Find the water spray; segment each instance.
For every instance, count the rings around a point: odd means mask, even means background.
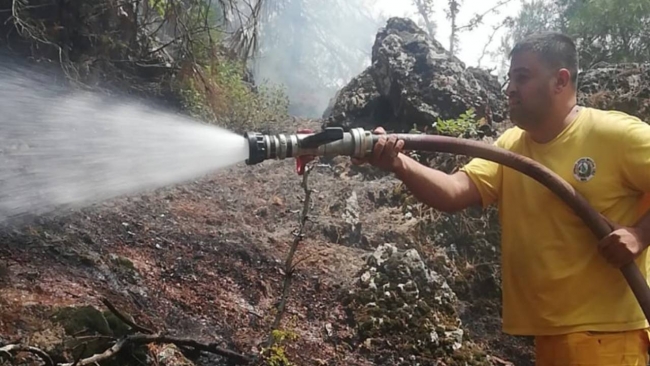
[[[495,162],[516,170],[534,179],[544,185],[568,204],[585,223],[599,240],[610,234],[614,229],[607,219],[591,207],[584,197],[558,175],[538,162],[526,157],[484,142],[439,135],[400,133],[395,136],[404,142],[404,151],[415,151],[443,152],[481,158]],[[323,157],[346,156],[361,158],[368,157],[380,136],[362,128],[353,128],[346,132],[341,128],[335,127],[315,133],[305,129],[294,134],[284,134],[268,135],[252,132],[244,134],[249,144],[249,156],[245,163],[249,165],[259,164],[266,160],[283,160],[289,158],[296,159],[299,175],[304,171],[304,164],[313,157]],[[650,287],[634,261],[620,267],[620,269],[646,317],[650,322]]]

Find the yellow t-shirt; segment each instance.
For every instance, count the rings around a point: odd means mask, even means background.
[[[640,203],[639,209],[639,213],[641,217],[644,213],[646,213],[650,208],[650,193],[644,196]]]
[[[608,264],[597,250],[598,240],[580,218],[556,195],[540,183],[518,171],[487,160],[475,158],[462,169],[469,175],[480,191],[484,206],[497,203],[502,230],[503,332],[518,335],[547,335],[589,330],[610,331],[640,328],[648,326],[643,313],[620,270]],[[534,143],[521,128],[514,127],[502,133],[495,145],[536,160],[559,175],[585,197],[594,209],[620,225],[632,225],[639,217],[639,205],[644,192],[650,192],[650,126],[637,118],[618,112],[583,108],[571,124],[551,142],[543,144]],[[636,260],[644,276],[648,271],[647,250]]]

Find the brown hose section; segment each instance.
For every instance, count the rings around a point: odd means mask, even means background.
[[[437,152],[443,152],[481,158],[498,163],[516,170],[533,178],[548,188],[566,202],[587,225],[599,240],[612,232],[613,228],[605,218],[591,207],[584,197],[558,175],[541,164],[531,159],[493,145],[478,141],[437,135],[403,134],[397,134],[398,139],[404,140],[404,149]],[[650,322],[650,288],[634,261],[620,268],[646,317]]]

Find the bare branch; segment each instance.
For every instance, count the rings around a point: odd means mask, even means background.
[[[172,343],[179,347],[189,347],[197,350],[206,352],[229,358],[239,364],[247,364],[253,361],[251,357],[223,348],[213,342],[208,344],[185,338],[179,338],[161,335],[160,336],[154,335],[135,335],[128,337],[130,341],[136,344],[161,343]]]
[[[295,267],[293,263],[294,256],[298,246],[302,240],[304,231],[305,225],[308,220],[308,215],[310,208],[312,191],[308,185],[308,178],[310,173],[313,168],[313,165],[306,165],[301,184],[305,194],[302,210],[299,219],[299,226],[285,261],[283,287],[280,300],[278,306],[278,310],[271,329],[277,329],[280,325],[282,318],[284,314]],[[267,342],[269,347],[273,344],[273,338],[271,334]]]
[[[225,357],[238,364],[248,364],[253,362],[253,358],[221,347],[215,343],[202,343],[191,339],[175,337],[165,335],[155,334],[150,330],[136,324],[125,315],[115,308],[107,299],[102,299],[103,304],[123,322],[135,329],[146,334],[140,334],[130,335],[120,339],[111,347],[103,352],[91,356],[83,359],[77,358],[74,362],[70,363],[55,364],[47,353],[35,347],[27,346],[16,344],[10,344],[0,348],[0,353],[10,354],[20,352],[28,352],[39,356],[46,364],[46,366],[85,366],[94,365],[111,358],[115,356],[129,345],[141,345],[153,343],[162,344],[169,343],[174,344],[179,347],[188,347],[196,350],[210,353]]]
[[[418,12],[422,18],[425,24],[427,31],[431,37],[435,37],[436,28],[435,24],[431,18],[433,15],[433,9],[434,5],[433,1],[429,0],[413,0],[413,3],[416,7]]]
[[[466,29],[471,30],[475,27],[482,22],[484,17],[493,12],[496,12],[498,8],[511,2],[513,0],[500,0],[497,4],[481,14],[476,14],[468,24],[461,26],[456,28],[456,31],[462,31]]]
[[[237,364],[248,364],[253,362],[253,358],[221,347],[215,343],[202,343],[191,339],[174,337],[156,334],[137,334],[127,336],[118,340],[113,346],[101,353],[96,354],[84,359],[78,358],[72,363],[55,364],[47,353],[35,347],[14,344],[10,344],[0,348],[0,353],[10,354],[20,352],[28,352],[37,355],[45,362],[46,366],[85,366],[94,365],[114,357],[126,347],[130,345],[141,345],[153,343],[161,344],[168,343],[174,344],[179,347],[188,347],[196,350],[210,353],[225,357],[231,360]],[[108,300],[104,299],[102,302],[122,321],[133,328],[143,332],[154,333],[150,330],[138,325],[131,321],[114,307]]]
[[[102,353],[96,354],[87,358],[76,361],[77,366],[87,366],[102,362],[115,356],[128,345],[139,345],[155,343],[172,343],[179,347],[190,347],[200,351],[203,351],[226,357],[234,361],[238,364],[247,364],[252,362],[251,358],[236,352],[222,348],[215,344],[205,344],[189,339],[179,338],[161,335],[154,335],[148,334],[146,335],[138,334],[125,337],[121,339],[110,348]],[[74,366],[75,363],[64,363],[56,366]]]
[[[508,24],[509,24],[511,18],[507,17],[500,24],[494,27],[493,26],[493,30],[488,39],[482,50],[482,52],[478,60],[478,63],[477,65],[480,69],[482,60],[486,55],[487,53],[487,49],[492,42],[495,36],[497,31]]]
[[[20,352],[28,352],[36,355],[42,359],[46,364],[46,366],[55,366],[55,365],[50,356],[45,352],[38,348],[29,346],[15,344],[11,344],[0,348],[0,353],[5,353],[10,354]]]
[[[135,323],[129,319],[116,308],[108,299],[104,298],[102,302],[116,317],[129,326],[135,330],[139,332],[147,334],[151,334],[155,333],[155,332],[145,327],[139,325]]]
[[[82,357],[86,350],[88,343],[83,343],[82,346],[82,348],[77,358],[74,362],[72,366],[78,366],[80,361],[81,361]]]
[[[448,16],[451,22],[451,28],[449,48],[449,58],[452,59],[455,54],[455,47],[457,39],[457,33],[458,29],[456,25],[456,20],[460,5],[459,0],[448,0],[449,7],[449,11]]]

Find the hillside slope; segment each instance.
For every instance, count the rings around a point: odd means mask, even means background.
[[[394,178],[369,167],[353,167],[345,157],[319,162],[308,177],[311,201],[309,215],[294,258],[295,271],[286,271],[285,260],[295,239],[305,195],[293,161],[267,162],[250,168],[242,164],[187,183],[114,200],[63,215],[41,217],[24,226],[4,226],[0,232],[0,363],[28,365],[42,364],[34,352],[16,352],[14,345],[39,347],[56,362],[70,364],[131,340],[119,355],[108,355],[102,365],[226,365],[263,355],[258,365],[479,365],[533,365],[530,340],[501,334],[500,320],[499,230],[494,209],[445,215],[418,204]],[[437,131],[490,142],[506,124],[496,78],[440,56],[445,50],[425,38],[413,22],[394,18],[379,32],[373,52],[373,64],[334,97],[323,121],[268,119],[275,112],[244,108],[265,101],[245,87],[236,72],[224,80],[222,71],[178,61],[183,105],[200,117],[211,120],[219,114],[230,113],[229,126],[288,132],[327,125],[372,127],[389,122],[395,130],[428,129],[437,121]],[[581,100],[590,104],[647,113],[648,65],[611,65],[584,72]],[[450,172],[467,159],[446,154],[425,154],[416,157],[427,164]],[[291,272],[292,282],[286,297],[286,311],[277,330],[273,324],[283,300],[283,285]],[[164,97],[175,98],[168,84],[172,68],[164,67]],[[88,79],[95,81],[106,65],[99,61]],[[162,85],[156,75],[149,75],[147,86]],[[263,349],[270,337],[279,342],[271,350]],[[119,83],[129,83],[132,70],[126,70]],[[143,345],[152,332],[160,342]],[[235,102],[242,110],[225,110]],[[120,320],[121,313],[133,319]],[[465,112],[473,108],[478,116]]]

